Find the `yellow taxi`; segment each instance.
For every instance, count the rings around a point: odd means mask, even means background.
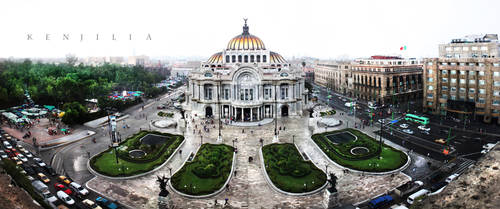
[[[42,173],[38,173],[38,175],[39,179],[45,183],[49,183],[50,181],[50,179],[46,176],[44,176],[46,175]]]
[[[63,176],[59,176],[59,178],[58,176],[59,180],[66,184],[70,184],[71,182],[67,177]]]

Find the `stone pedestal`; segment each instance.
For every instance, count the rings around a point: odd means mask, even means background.
[[[278,135],[274,135],[272,142],[273,143],[278,143],[279,141]]]
[[[338,196],[338,192],[336,191],[333,193],[332,193],[326,189],[325,190],[324,195],[323,206],[328,209],[334,208],[340,206]]]
[[[173,203],[170,197],[171,196],[167,196],[163,197],[164,196],[158,196],[158,209],[170,209],[174,208],[173,205]]]

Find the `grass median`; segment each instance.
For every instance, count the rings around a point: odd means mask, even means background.
[[[378,141],[356,129],[344,129],[336,131],[316,134],[312,135],[313,140],[329,158],[338,164],[345,167],[356,170],[370,172],[385,172],[397,169],[405,165],[408,159],[406,154],[401,151],[387,145],[383,144],[380,150]],[[328,139],[326,136],[337,133],[346,132],[346,131],[356,136],[358,140],[337,144]],[[356,147],[365,147],[369,152],[361,154],[354,154],[350,151]]]
[[[173,176],[171,179],[172,186],[177,190],[185,194],[193,195],[197,196],[211,194],[223,187],[229,176],[232,168],[234,148],[230,146],[222,144],[203,144],[200,148],[193,161],[185,163],[183,167],[177,172]]]
[[[266,171],[273,184],[280,189],[287,192],[296,193],[301,193],[313,191],[319,188],[325,184],[327,178],[325,173],[319,169],[310,161],[304,161],[299,152],[293,144],[288,143],[284,144],[270,144],[263,147],[262,150]]]
[[[173,153],[185,138],[183,136],[153,131],[141,131],[120,143],[116,150],[118,153],[115,152],[115,148],[109,148],[90,159],[90,166],[97,172],[104,175],[114,177],[123,177],[141,174],[150,171],[164,163]],[[141,144],[140,139],[149,134],[164,136],[166,141],[162,144],[151,146]],[[145,150],[148,154],[140,158],[133,158],[128,155],[129,151],[136,149]]]

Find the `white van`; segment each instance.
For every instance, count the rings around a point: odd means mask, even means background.
[[[448,177],[447,177],[445,181],[448,183],[449,183],[455,179],[460,175],[456,173],[454,174],[453,174]]]
[[[414,193],[408,197],[407,201],[410,205],[414,203],[415,199],[416,199],[421,196],[426,195],[429,193],[429,190],[423,189],[420,190]]]

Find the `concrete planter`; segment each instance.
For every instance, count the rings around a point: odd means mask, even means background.
[[[217,195],[222,192],[230,181],[234,172],[236,160],[236,154],[237,153],[233,152],[233,158],[232,163],[231,172],[228,177],[228,178],[222,187],[218,190],[210,194],[202,195],[191,195],[183,193],[175,189],[171,183],[171,180],[168,181],[168,184],[171,189],[176,193],[184,197],[196,199],[203,199],[212,197]],[[189,156],[192,152],[188,155],[188,156],[184,162],[174,173],[174,174],[178,172],[185,165],[189,158]],[[193,155],[193,160],[196,156],[196,155],[201,147],[202,146],[199,146],[196,151],[194,157]]]
[[[261,165],[261,170],[269,186],[274,190],[279,193],[280,193],[291,196],[306,196],[318,193],[319,192],[326,188],[327,184],[328,186],[328,181],[326,181],[324,185],[317,189],[312,191],[301,193],[293,193],[284,191],[275,186],[269,177],[267,173],[262,151],[262,146],[259,150],[259,154],[262,166]],[[295,146],[300,154],[300,151],[296,145]]]

